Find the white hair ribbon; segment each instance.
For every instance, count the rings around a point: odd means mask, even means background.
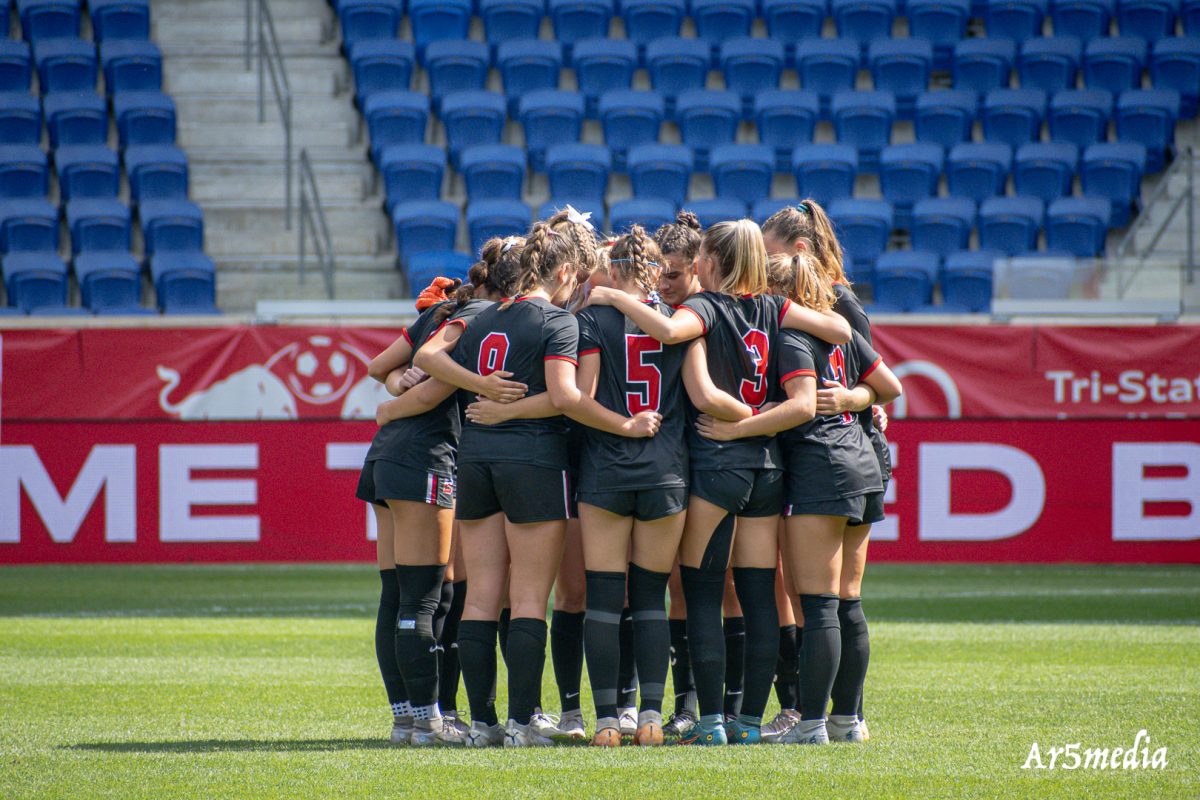
[[[595,230],[594,226],[590,221],[593,212],[580,212],[568,204],[563,210],[567,213],[567,217],[568,221],[574,224],[579,224],[584,226],[591,231]]]

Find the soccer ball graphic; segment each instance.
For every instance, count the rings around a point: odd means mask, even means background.
[[[328,336],[314,335],[301,342],[291,345],[276,365],[289,388],[298,398],[310,404],[323,405],[340,400],[359,377],[361,356],[344,344],[336,343]]]

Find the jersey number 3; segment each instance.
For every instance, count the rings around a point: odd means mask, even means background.
[[[632,416],[644,411],[659,411],[660,406],[662,377],[659,369],[655,364],[646,362],[647,355],[662,353],[663,345],[648,335],[626,334],[626,384],[631,387],[639,383],[643,387],[626,393],[627,412]]]
[[[482,340],[480,347],[478,361],[478,374],[485,377],[496,371],[504,370],[509,346],[508,334],[491,332]]]
[[[748,405],[757,408],[764,404],[766,400],[768,384],[767,379],[767,371],[769,360],[769,341],[765,332],[757,329],[751,329],[741,338],[754,364],[754,379],[743,379],[739,385],[739,394],[742,401]]]
[[[832,380],[848,388],[847,377],[845,367],[845,356],[841,346],[836,346],[831,350],[829,359],[830,363],[830,369]],[[848,412],[843,412],[840,416],[842,425],[850,425],[854,420],[854,416]]]

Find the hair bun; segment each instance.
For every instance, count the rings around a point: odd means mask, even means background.
[[[697,231],[702,231],[703,227],[698,218],[693,212],[684,210],[677,213],[675,223]]]

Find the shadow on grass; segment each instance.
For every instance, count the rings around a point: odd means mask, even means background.
[[[242,739],[203,739],[199,740],[188,740],[128,742],[91,742],[59,746],[61,750],[119,753],[205,753],[228,752],[324,752],[354,750],[374,750],[391,749],[395,747],[386,741],[375,739],[272,739],[264,740]]]

